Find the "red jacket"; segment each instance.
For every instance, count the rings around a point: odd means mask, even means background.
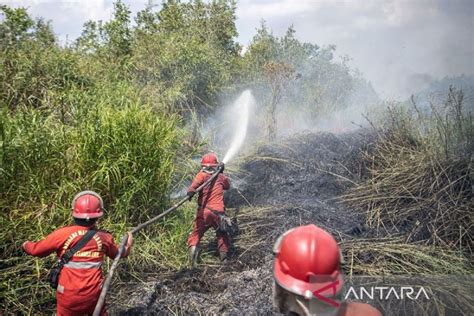
[[[81,249],[73,255],[70,261],[66,264],[61,272],[57,291],[67,296],[85,297],[98,296],[103,280],[103,276],[101,266],[105,255],[113,259],[117,254],[119,249],[115,243],[111,234],[103,231],[97,231],[93,238]],[[62,256],[66,250],[72,248],[80,239],[87,232],[88,228],[83,226],[72,225],[55,230],[44,239],[37,242],[26,241],[23,245],[23,249],[30,255],[38,257],[44,257],[54,252],[59,256]],[[123,257],[127,256],[130,248],[130,243],[127,247]]]
[[[225,175],[221,173],[207,186],[199,193],[198,204],[202,209],[207,207],[211,210],[224,211],[224,190],[228,190],[230,187],[230,181]],[[200,171],[196,176],[188,190],[188,192],[193,192],[208,179],[213,175],[204,171]]]
[[[369,304],[357,302],[345,302],[342,307],[339,311],[338,316],[382,316],[382,313],[377,309]]]

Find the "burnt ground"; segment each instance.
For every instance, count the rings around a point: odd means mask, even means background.
[[[154,276],[132,289],[128,302],[122,305],[128,307],[111,307],[112,314],[129,315],[158,314],[274,314],[271,301],[272,283],[272,245],[280,234],[295,226],[313,223],[326,228],[340,241],[359,236],[366,236],[371,233],[365,228],[363,215],[341,204],[337,199],[352,185],[352,181],[358,178],[356,161],[361,149],[367,142],[367,136],[355,133],[336,136],[329,133],[297,135],[275,144],[261,146],[241,163],[238,174],[231,174],[234,188],[227,193],[226,202],[229,212],[238,222],[239,231],[234,238],[234,246],[230,262],[222,266],[217,260],[203,262],[196,270],[187,269],[180,271],[163,272],[158,278]],[[212,249],[212,235],[202,244],[210,243]]]

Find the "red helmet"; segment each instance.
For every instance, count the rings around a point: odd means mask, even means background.
[[[339,266],[340,262],[340,254],[338,245],[334,238],[326,231],[312,224],[305,226],[301,226],[288,231],[279,238],[275,244],[274,249],[275,256],[274,267],[274,277],[276,282],[283,288],[293,293],[309,298],[322,295],[326,297],[330,296],[335,297],[340,291],[343,285],[343,281]]]
[[[98,218],[103,216],[103,201],[101,197],[96,193],[92,191],[82,191],[75,196],[72,202],[73,217],[81,219],[87,219]]]
[[[218,165],[218,160],[216,154],[212,153],[207,153],[209,154],[204,155],[201,160],[201,165],[205,167],[214,167]]]

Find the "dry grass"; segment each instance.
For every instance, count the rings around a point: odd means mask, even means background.
[[[378,139],[372,149],[364,153],[368,176],[366,180],[358,185],[344,197],[345,201],[356,207],[367,211],[367,225],[377,228],[381,236],[396,234],[404,234],[405,242],[422,241],[426,244],[436,245],[465,252],[468,256],[472,254],[474,194],[473,190],[474,176],[473,168],[474,130],[472,115],[463,109],[463,94],[451,88],[447,102],[443,108],[432,107],[429,115],[423,115],[413,102],[413,112],[393,108],[389,110],[389,120],[383,128],[376,128]]]
[[[374,277],[405,276],[410,284],[421,281],[434,291],[433,300],[414,308],[428,315],[464,314],[472,312],[472,280],[469,276],[473,273],[472,260],[474,201],[473,185],[474,181],[473,163],[474,141],[474,128],[472,114],[464,109],[462,92],[450,89],[446,103],[441,108],[431,104],[430,108],[421,109],[413,101],[410,107],[390,107],[383,124],[371,123],[377,137],[372,147],[364,151],[361,163],[365,167],[362,173],[365,177],[342,198],[348,204],[366,212],[366,223],[371,232],[375,232],[376,238],[344,241],[341,245],[346,259],[344,267],[349,277],[365,275]],[[399,307],[386,303],[379,306],[386,314],[394,313]]]
[[[428,246],[404,242],[403,238],[382,238],[378,239],[351,240],[343,242],[341,246],[345,259],[344,269],[346,273],[346,279],[351,281],[355,284],[363,284],[367,287],[376,286],[412,286],[416,288],[423,287],[431,298],[427,301],[422,299],[414,301],[407,300],[371,301],[386,315],[396,315],[405,314],[409,311],[417,311],[417,314],[430,315],[465,315],[474,309],[472,302],[472,268],[468,259],[461,252],[443,247]]]
[[[464,275],[469,274],[470,270],[469,262],[463,254],[455,250],[451,250],[444,247],[427,246],[423,245],[404,242],[403,238],[360,239],[341,242],[341,248],[345,256],[345,263],[344,267],[348,276],[359,275],[377,276],[396,275],[408,275],[412,274],[421,275],[442,275],[449,274]]]

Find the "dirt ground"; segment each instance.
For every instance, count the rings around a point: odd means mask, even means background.
[[[272,245],[280,234],[295,226],[313,223],[326,228],[339,240],[366,236],[371,233],[363,226],[363,216],[341,204],[338,199],[358,176],[355,162],[362,146],[368,142],[367,135],[355,133],[337,136],[329,133],[297,135],[278,143],[260,147],[242,162],[238,174],[231,174],[234,188],[226,194],[226,205],[238,224],[239,232],[234,238],[234,245],[230,262],[224,265],[215,260],[205,260],[194,270],[164,272],[160,277],[150,276],[145,284],[141,283],[131,287],[128,301],[110,307],[111,313],[123,315],[164,314],[226,314],[231,315],[254,314],[274,314],[271,300],[272,288]],[[202,243],[212,254],[213,248],[212,235]]]

